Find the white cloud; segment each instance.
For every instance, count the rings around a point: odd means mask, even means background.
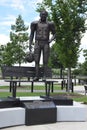
[[[41,0],[0,0],[0,6],[8,6],[18,10],[24,11],[25,8],[26,10],[26,6],[30,6],[31,8],[31,5],[34,9],[35,8],[37,3],[41,3],[43,1]]]
[[[38,3],[41,3],[43,1],[41,0],[34,0],[30,2],[35,5]]]
[[[24,8],[24,2],[27,0],[23,1],[25,0],[21,1],[23,0],[12,0],[11,3],[11,7],[15,8],[16,9],[22,10],[23,12]]]
[[[3,17],[1,22],[0,20],[0,26],[11,26],[12,23],[13,25],[16,19],[16,16],[12,15],[8,15],[8,16],[4,18]]]
[[[2,6],[6,6],[11,7],[15,9],[24,10],[24,2],[28,0],[22,0],[24,1],[20,0],[0,0],[0,5]]]
[[[27,5],[30,6],[34,7],[34,5],[35,7],[37,3],[41,3],[43,1],[41,0],[0,0],[0,6],[7,6],[17,9],[24,10],[24,7],[25,9]]]
[[[1,22],[0,25],[5,26],[9,26],[14,22],[12,21],[3,21],[5,22]]]
[[[10,41],[9,36],[8,36],[4,34],[0,34],[0,45],[2,45],[6,44]]]
[[[36,9],[37,3],[41,3],[43,1],[41,0],[31,0],[33,1],[28,1],[28,6],[32,7],[35,11]]]
[[[16,19],[16,16],[12,15],[9,15],[3,19],[7,20],[11,20],[11,21]]]
[[[0,5],[2,6],[6,6],[9,1],[10,0],[0,0]]]

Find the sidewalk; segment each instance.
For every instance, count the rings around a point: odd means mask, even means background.
[[[77,130],[75,129],[80,130],[87,130],[87,122],[58,122],[56,123],[51,124],[39,125],[25,126],[19,126],[13,127],[2,129],[0,130]]]
[[[3,130],[87,130],[87,116],[86,117],[86,122],[60,122],[48,124],[38,125],[24,126],[26,125],[18,126],[11,127],[0,129]],[[86,115],[87,115],[87,111],[86,110]],[[87,109],[87,104],[86,107]]]
[[[79,92],[77,93],[85,94],[84,85],[80,85],[78,86],[74,86],[74,92]],[[9,86],[9,82],[4,82],[4,80],[0,80],[0,86]],[[25,85],[31,85],[31,83],[24,82],[23,84],[23,82],[20,84]],[[40,83],[36,82],[35,85],[43,85],[45,83]],[[58,91],[62,92],[60,91],[66,91],[64,90],[58,90]],[[4,90],[3,89],[2,87],[2,90],[3,91],[6,91]],[[6,90],[7,92],[9,89]],[[40,91],[42,91],[41,89]],[[1,89],[0,88],[0,90],[1,90]],[[55,91],[54,90],[54,92],[55,92]]]

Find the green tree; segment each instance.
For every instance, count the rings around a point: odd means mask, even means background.
[[[49,66],[51,66],[53,68],[60,68],[60,63],[58,57],[58,51],[56,51],[56,45],[58,44],[53,44],[50,49],[50,52],[49,63],[48,62]]]
[[[41,4],[38,4],[38,8],[37,10],[39,11],[44,8],[48,10],[49,14],[49,19],[54,21],[56,28],[56,43],[54,44],[58,44],[56,46],[56,51],[58,51],[58,56],[60,61],[66,69],[67,67],[68,69],[68,92],[72,81],[71,76],[71,68],[76,66],[78,60],[80,49],[79,51],[79,47],[81,43],[81,39],[86,28],[85,26],[86,14],[87,8],[87,4],[86,0],[53,0],[43,0]]]
[[[64,77],[63,76],[63,70],[64,68],[62,64],[59,59],[58,55],[58,51],[56,51],[56,45],[58,44],[53,44],[53,45],[50,49],[50,54],[49,61],[48,65],[53,68],[60,69],[60,78]]]
[[[0,67],[3,63],[3,55],[5,48],[5,46],[4,45],[0,45]]]
[[[14,57],[13,45],[9,42],[10,43],[6,43],[8,44],[3,46],[2,44],[3,49],[2,47],[2,65],[6,65],[10,66],[14,65],[15,62]]]
[[[84,49],[83,52],[83,56],[85,57],[85,61],[87,61],[87,49]]]
[[[13,55],[15,63],[18,63],[19,65],[20,66],[23,61],[24,63],[24,58],[26,50],[28,46],[28,42],[29,38],[28,34],[27,30],[28,32],[28,27],[26,26],[25,25],[21,15],[19,15],[17,19],[16,17],[16,20],[15,25],[11,25],[10,39],[12,46],[12,47],[14,54]]]
[[[81,71],[80,71],[82,75],[87,75],[87,49],[86,49],[84,50],[83,51],[83,55],[85,58],[84,64],[83,62],[81,66]]]
[[[82,75],[82,67],[83,63],[78,63],[76,67],[76,68],[73,69],[72,72],[74,76],[78,76]]]

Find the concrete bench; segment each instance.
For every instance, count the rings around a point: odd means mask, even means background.
[[[0,128],[9,127],[10,126],[23,125],[25,124],[25,108],[17,107],[13,107],[15,108],[4,108],[0,109]]]
[[[75,103],[74,101],[73,106],[56,106],[57,108],[57,121],[63,121],[61,122],[66,121],[86,121],[87,119],[86,120],[87,116],[87,111],[86,113],[87,109],[86,106],[80,103],[76,102]]]

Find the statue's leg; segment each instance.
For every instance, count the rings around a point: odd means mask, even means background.
[[[44,73],[43,80],[45,80],[46,79],[47,67],[49,56],[50,51],[49,44],[45,44],[44,46],[43,53],[43,61]]]
[[[35,69],[36,73],[35,71],[35,76],[34,80],[36,81],[39,80],[39,64],[41,51],[40,47],[37,42],[35,45],[34,53],[35,65]]]

